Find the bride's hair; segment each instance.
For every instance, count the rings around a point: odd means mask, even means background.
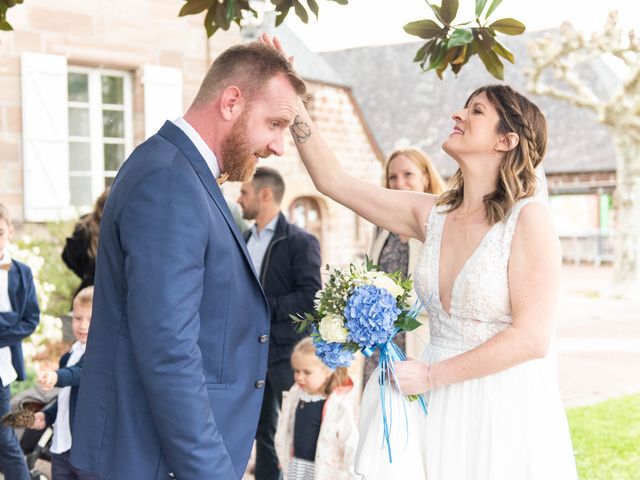
[[[537,106],[525,97],[506,85],[488,85],[479,88],[469,96],[465,104],[465,109],[475,97],[483,92],[496,109],[500,118],[497,128],[498,134],[516,133],[519,138],[518,146],[505,153],[505,157],[500,166],[495,191],[484,196],[485,215],[488,222],[492,225],[505,219],[516,201],[534,195],[536,191],[537,181],[535,169],[541,162],[546,152],[547,138],[547,127],[545,118]],[[440,196],[437,205],[448,205],[448,212],[460,207],[463,198],[464,182],[460,168],[449,180],[450,189]]]
[[[337,367],[329,377],[324,387],[324,394],[329,395],[338,387],[348,384],[349,380],[348,370],[344,367]],[[302,354],[316,355],[316,351],[311,337],[306,337],[296,344],[293,350],[292,355],[297,353]],[[322,364],[324,368],[330,369],[326,365]]]

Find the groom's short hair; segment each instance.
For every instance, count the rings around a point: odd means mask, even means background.
[[[213,100],[216,96],[226,88],[233,85],[239,88],[249,101],[259,94],[269,80],[278,74],[284,75],[298,95],[303,96],[307,93],[306,85],[300,76],[296,73],[291,64],[283,55],[272,47],[256,42],[233,46],[222,52],[216,59],[207,73],[193,102],[193,106],[202,106]]]

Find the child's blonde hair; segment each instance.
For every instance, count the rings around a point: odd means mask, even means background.
[[[94,286],[87,286],[78,292],[74,298],[73,303],[74,307],[76,304],[81,305],[91,305],[93,300]]]
[[[337,387],[347,384],[349,377],[347,367],[338,367],[333,371],[325,385],[324,392],[326,395],[330,395]],[[316,355],[316,351],[311,337],[306,337],[296,344],[292,352],[292,356],[297,353],[303,354]],[[330,369],[325,364],[321,362],[324,368]]]

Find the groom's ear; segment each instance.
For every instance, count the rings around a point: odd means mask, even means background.
[[[230,121],[232,121],[239,117],[244,106],[244,98],[239,88],[235,86],[229,86],[222,91],[220,98],[220,109],[223,119]]]
[[[519,137],[515,132],[510,132],[505,135],[501,135],[500,139],[494,148],[495,151],[504,152],[510,151],[514,149],[519,143]]]

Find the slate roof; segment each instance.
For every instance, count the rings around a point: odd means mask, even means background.
[[[310,50],[283,22],[277,29],[274,25],[274,18],[268,18],[273,15],[269,13],[264,23],[254,26],[246,26],[243,30],[242,35],[245,40],[253,40],[260,34],[266,31],[271,36],[277,36],[285,47],[288,55],[293,56],[295,69],[304,79],[330,84],[342,87],[349,88],[349,85],[326,59],[319,54]]]
[[[332,66],[342,80],[352,87],[353,92],[376,139],[386,156],[396,148],[412,145],[420,147],[430,155],[442,173],[448,175],[455,171],[456,165],[441,149],[440,145],[450,132],[452,125],[451,114],[462,106],[469,94],[481,85],[497,82],[486,71],[477,56],[464,67],[457,78],[448,70],[442,82],[433,72],[422,73],[412,60],[422,42],[366,47],[322,53],[321,57]],[[517,37],[501,37],[502,42],[516,55],[516,65],[505,63],[505,82],[529,97],[543,110],[548,122],[549,139],[545,166],[548,173],[570,172],[615,171],[615,159],[612,138],[607,127],[599,124],[594,113],[551,98],[531,95],[526,91],[526,78],[523,71],[527,64],[526,43],[543,33],[538,32]],[[597,94],[605,96],[612,94],[619,82],[611,71],[601,62],[593,62],[581,69]]]

